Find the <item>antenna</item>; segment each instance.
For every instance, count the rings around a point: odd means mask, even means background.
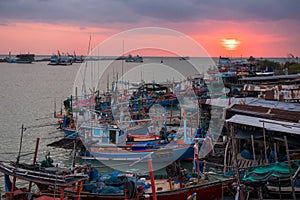
[[[124,69],[124,40],[122,40],[122,83],[123,83]]]
[[[91,40],[91,34],[89,38],[89,42],[87,54],[88,56],[90,52]]]

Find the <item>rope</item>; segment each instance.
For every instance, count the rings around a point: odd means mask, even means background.
[[[34,152],[30,152],[32,153],[28,153],[20,155],[20,157],[26,156],[34,154]]]
[[[53,139],[64,138],[66,136],[57,136],[55,137],[44,137],[40,139]]]
[[[5,152],[2,154],[17,154],[19,152]],[[31,153],[33,152],[28,152],[30,151],[26,152],[23,152],[24,154]]]
[[[48,126],[55,126],[58,124],[56,123],[53,123],[49,124],[45,124],[30,126],[26,128],[42,128]]]

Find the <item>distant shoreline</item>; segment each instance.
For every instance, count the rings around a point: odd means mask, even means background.
[[[199,58],[206,59],[210,58],[216,61],[219,59],[219,56],[205,57],[194,57],[186,56],[182,57],[168,56],[141,56],[144,58],[154,58],[158,59],[165,58],[183,58],[183,60],[186,60]],[[282,64],[286,63],[291,58],[283,57],[253,57],[256,58],[258,60],[268,60],[281,63]],[[95,60],[118,60],[118,59],[122,60],[121,56],[91,56],[91,58],[95,58]],[[36,54],[35,57],[35,62],[47,61],[50,60],[51,55],[42,55]],[[228,57],[234,60],[246,60],[250,57]],[[4,58],[8,57],[8,54],[0,54],[0,59],[4,59]],[[15,56],[19,54],[11,54],[11,56]]]
[[[188,56],[181,56],[183,57],[177,56],[144,56],[140,55],[141,57],[148,58],[188,58],[219,58],[219,56],[204,57]],[[253,58],[260,59],[288,59],[290,58],[284,57],[255,57]],[[247,59],[250,57],[242,57],[224,56],[220,56],[223,57],[228,57],[232,59]],[[35,54],[36,57],[51,57],[52,54],[46,55]],[[122,56],[100,56],[98,57],[109,58],[117,58]],[[0,57],[8,57],[8,54],[0,54]],[[11,54],[11,56],[15,56],[19,54]],[[86,55],[82,55],[85,57],[86,57]]]

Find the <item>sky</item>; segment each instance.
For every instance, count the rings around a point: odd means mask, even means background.
[[[300,57],[300,41],[299,37],[300,29],[300,0],[251,0],[247,1],[233,0],[103,0],[0,0],[0,54],[6,54],[10,51],[14,54],[31,52],[36,54],[49,55],[58,51],[87,55],[88,51],[89,40],[91,36],[91,48],[95,47],[115,34],[131,29],[146,27],[159,27],[171,29],[182,33],[193,39],[207,51],[210,56],[255,57],[287,57],[290,53],[296,57]],[[191,56],[197,56],[197,52],[190,52]]]

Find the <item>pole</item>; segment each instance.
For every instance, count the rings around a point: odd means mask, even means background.
[[[153,200],[157,200],[156,193],[155,183],[153,169],[151,155],[149,155],[148,158],[148,165],[150,176],[151,185],[152,191]]]
[[[179,183],[180,189],[183,188],[182,177],[182,173],[180,160],[178,160],[179,173],[178,177],[179,175]]]
[[[76,97],[75,102],[75,108],[78,108],[78,89],[76,86],[75,91],[75,97],[76,95],[75,99]],[[79,111],[80,110],[76,109],[78,111],[75,112],[74,110],[73,113],[75,113],[75,127],[77,127],[78,121],[77,120],[78,116],[77,116],[79,112]]]
[[[167,134],[167,121],[166,123],[167,119],[167,115],[166,117],[167,113],[167,110],[165,105],[164,110],[164,138],[166,138]]]
[[[73,158],[72,167],[75,168],[76,162],[76,149],[77,137],[77,133],[74,139],[73,152]]]
[[[37,138],[36,141],[36,145],[34,155],[33,162],[33,166],[36,162],[37,155],[39,144],[40,138]],[[32,183],[31,181],[29,184],[28,192],[29,191],[30,192],[31,191]]]
[[[71,110],[73,110],[72,103],[73,105],[72,101],[73,103],[73,97],[72,94],[70,98],[71,98],[70,106]]]
[[[26,130],[24,127],[23,123],[21,129],[21,134],[20,143],[19,150],[16,162],[16,168],[18,167],[19,163],[20,157],[22,146],[23,134],[24,130]],[[15,185],[16,183],[16,176],[14,176],[13,179],[11,191],[11,196],[13,199]],[[14,172],[15,174],[15,171]]]
[[[263,130],[264,144],[265,158],[264,163],[265,161],[265,164],[269,163],[267,161],[267,152],[266,143],[266,139],[265,124],[263,120]]]
[[[61,104],[60,115],[62,115],[62,106],[63,102],[61,100]]]
[[[56,98],[54,98],[54,118],[56,118]]]
[[[290,175],[291,184],[292,190],[293,199],[296,200],[295,190],[294,186],[294,182],[292,172],[290,158],[288,145],[287,138],[285,135],[284,137],[286,149],[286,152],[287,156],[288,164]]]
[[[187,126],[186,122],[187,124],[186,119],[186,110],[184,107],[184,112],[183,117],[184,115],[183,119],[184,117],[184,142],[186,145],[187,139]]]
[[[171,121],[173,114],[173,102],[172,100],[171,106],[171,110],[170,117],[171,115],[170,120],[170,122],[169,122],[171,125]]]
[[[88,47],[87,56],[89,56],[91,43],[91,34],[89,38],[89,43]]]
[[[277,146],[275,142],[274,144],[274,148],[275,160],[276,164],[278,162],[277,151]]]
[[[77,186],[77,200],[80,200],[80,193],[82,185],[82,181],[80,181]]]
[[[234,126],[232,125],[231,124],[230,129],[232,142],[232,146],[233,158],[235,170],[236,170],[238,184],[239,186],[241,181],[240,178],[239,168],[237,160],[236,146],[234,136]]]
[[[61,190],[60,196],[60,200],[64,200],[64,189],[66,188],[62,187]]]
[[[253,135],[251,135],[252,149],[253,153],[254,165],[255,167],[256,165],[256,157],[255,152],[254,139]]]
[[[199,148],[198,139],[196,139],[195,142],[193,149],[194,147],[194,155],[196,164],[195,168],[196,166],[197,170],[198,182],[199,182],[201,178],[200,173],[199,157]]]
[[[122,63],[120,64],[122,64],[121,68],[122,72],[122,79],[121,77],[122,84],[123,86],[123,82],[124,70],[124,39],[122,42]],[[122,85],[122,90],[124,88]]]

